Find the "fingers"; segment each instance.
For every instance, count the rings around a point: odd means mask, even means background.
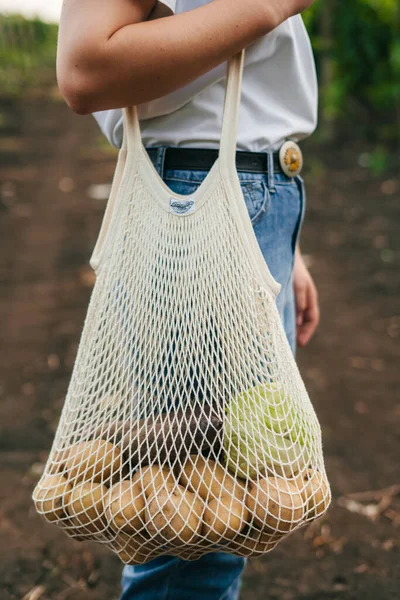
[[[317,329],[320,319],[320,313],[317,290],[311,278],[310,277],[304,294],[306,299],[305,302],[305,306],[301,316],[301,323],[298,322],[297,327],[297,341],[300,347],[306,346]],[[297,316],[298,321],[300,321],[299,316]]]
[[[304,319],[304,315],[307,305],[307,287],[304,285],[300,286],[295,286],[296,310],[296,321],[297,331],[303,325]]]

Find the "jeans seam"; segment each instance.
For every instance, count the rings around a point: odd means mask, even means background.
[[[261,180],[256,182],[241,182],[241,188],[243,192],[244,197],[248,199],[248,200],[255,212],[253,219],[255,219],[263,208],[266,201],[265,194],[265,183]],[[263,196],[260,203],[256,203],[253,191],[256,186],[260,187],[262,188]]]
[[[274,180],[275,176],[274,167],[274,162],[273,153],[269,152],[267,153],[268,169],[268,188],[270,193],[272,194],[275,192],[274,187]]]

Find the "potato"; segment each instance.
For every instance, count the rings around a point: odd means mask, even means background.
[[[122,551],[118,553],[118,555],[122,562],[127,565],[134,565],[143,564],[150,561],[153,557],[150,553],[142,553],[138,551],[133,550],[128,547],[127,549]]]
[[[226,471],[224,479],[222,483],[222,487],[219,492],[216,496],[218,498],[223,495],[230,498],[232,497],[243,502],[245,498],[246,490],[245,482],[235,478],[228,472]]]
[[[277,532],[285,533],[290,531],[304,518],[304,502],[294,483],[289,481],[271,477],[267,477],[253,483],[246,497],[246,504],[254,520],[255,525],[262,529],[265,527],[273,532]]]
[[[244,502],[237,499],[233,499],[230,495],[222,495],[222,497],[211,500],[204,510],[203,521],[202,535],[211,542],[218,542],[222,539],[231,539],[237,535],[244,527],[249,517],[249,512]]]
[[[163,539],[175,543],[185,543],[193,541],[199,534],[202,526],[201,520],[204,509],[204,504],[202,500],[180,486],[177,486],[172,492],[165,488],[160,488],[156,494],[151,498],[145,512],[145,518],[148,531],[151,535],[156,536],[161,535]]]
[[[81,542],[91,540],[98,540],[98,536],[100,532],[102,536],[109,538],[113,538],[114,533],[111,529],[107,530],[105,529],[106,523],[104,519],[100,519],[93,527],[91,525],[85,526],[81,525],[75,520],[68,516],[69,517],[56,524],[60,526],[67,535],[76,541]]]
[[[167,551],[169,555],[178,556],[186,560],[195,560],[199,559],[203,555],[215,551],[215,545],[211,542],[207,540],[197,537],[189,544],[175,541],[171,546],[171,549]]]
[[[67,450],[65,449],[54,452],[50,455],[51,459],[46,466],[47,471],[52,474],[62,473],[65,469],[66,463],[69,455]]]
[[[188,546],[184,546],[170,553],[171,555],[176,556],[185,560],[186,561],[193,561],[197,560],[207,553],[207,551],[203,549],[198,549],[195,547]]]
[[[121,531],[116,535],[114,539],[111,543],[113,548],[118,551],[122,550],[128,545],[136,550],[140,550],[147,544],[152,544],[154,545],[153,541],[150,541],[150,538],[147,532],[144,529],[143,531],[130,534]]]
[[[124,533],[120,533],[116,538],[112,544],[112,546],[116,551],[120,559],[126,564],[142,564],[149,561],[151,559],[154,552],[154,543],[152,546],[151,544],[146,536],[140,533],[136,533],[134,536]]]
[[[132,479],[132,484],[139,483],[146,497],[150,497],[158,491],[162,486],[169,490],[173,490],[177,485],[174,475],[166,468],[163,468],[157,465],[152,465],[136,472]]]
[[[104,530],[106,521],[105,519],[103,502],[108,492],[106,487],[93,481],[89,482],[83,482],[74,487],[71,493],[70,501],[67,507],[67,511],[70,517],[71,523],[76,527],[80,527],[80,532],[84,535],[88,533],[97,533]]]
[[[52,522],[62,519],[65,515],[65,508],[69,501],[72,487],[66,478],[59,474],[45,475],[38,483],[33,493],[33,498],[37,511],[44,516],[47,521]]]
[[[306,519],[314,519],[322,515],[327,509],[331,500],[331,494],[328,482],[319,471],[313,471],[309,469],[298,476],[294,481],[303,499],[303,501],[307,503],[306,510]]]
[[[139,483],[133,483],[130,481],[122,481],[113,485],[108,492],[104,501],[104,505],[106,517],[111,528],[117,531],[130,532],[134,532],[144,527],[144,513],[145,501],[143,492]]]
[[[243,484],[236,480],[220,465],[211,459],[207,459],[200,455],[190,455],[183,468],[180,478],[180,484],[185,487],[190,491],[199,495],[202,499],[206,501],[212,497],[216,498],[221,496],[221,489],[224,493],[233,494],[239,498],[244,496],[244,491]]]
[[[245,557],[255,554],[264,553],[273,550],[282,538],[282,535],[275,535],[267,532],[263,532],[256,530],[254,530],[246,536],[242,535],[239,535],[226,546],[228,550]]]
[[[122,562],[129,565],[143,564],[147,562],[153,558],[152,554],[149,550],[143,549],[143,551],[138,550],[135,546],[127,545],[124,549],[118,552],[117,553]]]
[[[122,463],[122,456],[120,450],[115,446],[108,442],[101,440],[91,440],[93,441],[82,442],[75,445],[68,450],[68,458],[65,465],[66,474],[70,480],[74,480],[74,483],[91,480],[98,482],[104,483],[119,471],[120,471]]]

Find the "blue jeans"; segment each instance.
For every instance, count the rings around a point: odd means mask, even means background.
[[[261,250],[273,277],[283,286],[277,298],[277,304],[291,348],[295,352],[296,327],[295,322],[295,304],[292,275],[295,249],[304,215],[305,203],[304,183],[301,177],[290,178],[281,173],[270,175],[245,172],[238,172],[248,212]],[[155,559],[144,565],[132,566],[125,566],[122,581],[123,592],[120,600],[235,600],[239,599],[240,578],[245,565],[245,559],[222,553],[211,553],[196,561],[186,561],[180,558],[163,556]],[[190,195],[194,193],[207,174],[207,171],[173,170],[164,170],[164,160],[165,148],[160,146],[155,164],[157,170],[165,182],[175,193]]]

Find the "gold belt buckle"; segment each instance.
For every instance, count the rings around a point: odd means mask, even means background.
[[[279,154],[279,158],[281,167],[283,171],[287,176],[292,177],[299,175],[303,167],[303,157],[302,152],[298,144],[290,140],[285,142],[284,142],[280,149]]]

